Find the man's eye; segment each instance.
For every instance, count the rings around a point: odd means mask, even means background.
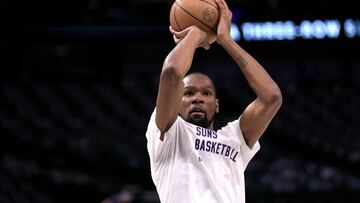
[[[207,91],[206,91],[202,94],[206,96],[212,95],[211,94],[211,92]]]
[[[190,96],[194,94],[190,91],[188,91],[184,92],[185,97],[186,96]]]

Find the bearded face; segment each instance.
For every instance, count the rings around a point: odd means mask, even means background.
[[[218,112],[218,101],[216,98],[216,94],[214,86],[212,82],[206,75],[200,74],[194,74],[184,78],[184,92],[182,97],[182,101],[180,110],[180,114],[183,119],[191,123],[205,128],[212,129],[213,127],[213,122],[215,114]]]

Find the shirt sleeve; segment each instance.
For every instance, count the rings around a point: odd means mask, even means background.
[[[160,141],[161,132],[156,123],[156,108],[155,108],[151,116],[147,129],[146,133],[147,145],[149,155],[151,163],[155,163],[162,159],[168,157],[172,154],[171,150],[175,149],[172,147],[175,143],[176,130],[180,119],[179,115],[176,120],[170,128],[164,135],[164,139]]]
[[[249,147],[246,142],[243,136],[242,132],[240,128],[240,119],[238,119],[228,124],[231,129],[233,129],[233,130],[240,140],[240,149],[243,165],[244,171],[250,161],[258,151],[259,151],[260,147],[259,141],[256,142],[252,148]]]

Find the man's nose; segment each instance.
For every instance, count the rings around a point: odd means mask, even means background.
[[[198,94],[195,94],[193,98],[192,103],[203,103],[204,102],[203,97],[201,94],[197,93]]]

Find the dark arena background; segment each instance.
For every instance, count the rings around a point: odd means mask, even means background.
[[[1,203],[151,203],[159,202],[150,174],[149,160],[146,149],[145,132],[150,115],[154,109],[159,76],[163,61],[168,53],[175,45],[167,28],[169,24],[168,14],[173,1],[159,0],[69,0],[35,1],[0,0],[1,31],[0,36],[0,199]],[[346,0],[338,1],[312,0],[293,1],[279,0],[227,0],[233,14],[233,38],[264,66],[281,88],[283,96],[283,105],[260,141],[262,147],[245,172],[247,202],[256,203],[268,202],[289,203],[321,203],[360,202],[360,11],[355,1]],[[220,112],[215,126],[219,127],[238,117],[245,107],[255,97],[235,64],[219,45],[214,43],[209,51],[197,49],[192,71],[202,71],[210,75],[217,85],[220,101]]]

